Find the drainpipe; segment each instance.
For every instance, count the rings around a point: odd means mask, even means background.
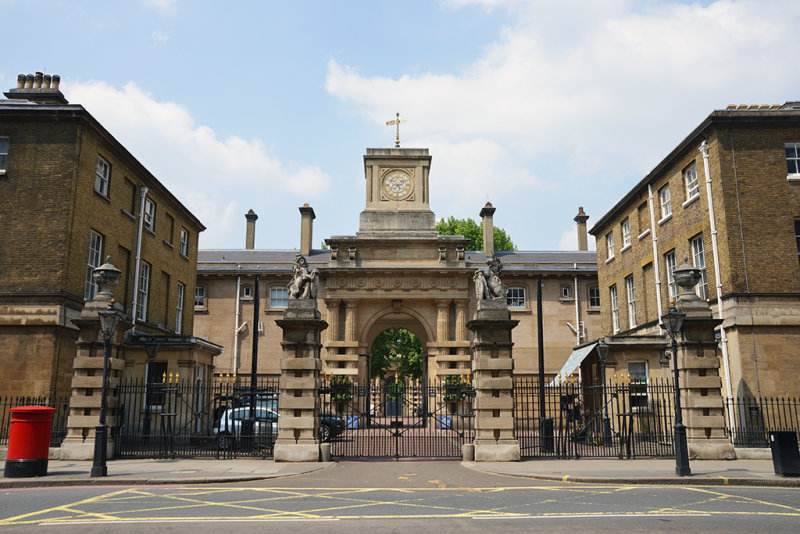
[[[234,333],[233,348],[232,373],[237,375],[239,364],[238,341],[239,334],[244,326],[239,324],[240,318],[240,275],[237,274],[235,301],[235,314]],[[237,265],[237,273],[239,270],[241,265]]]
[[[709,219],[712,243],[712,252],[714,264],[717,301],[717,314],[719,319],[722,320],[722,288],[716,228],[709,161],[709,147],[705,139],[698,150],[702,153],[703,158],[704,170],[706,177],[706,191],[708,202]],[[720,337],[724,376],[727,394],[729,402],[732,401],[732,387],[729,368],[729,361],[728,346],[725,328],[720,323]],[[735,429],[734,423],[735,423],[732,410],[727,410],[729,426],[731,430]]]
[[[577,345],[581,345],[582,333],[582,328],[581,323],[579,303],[578,294],[578,278],[576,273],[573,278],[574,286],[573,297],[574,295],[575,307],[576,331]],[[573,265],[576,272],[577,272],[577,265],[575,262]]]
[[[656,221],[655,217],[654,198],[652,185],[648,183],[648,203],[650,214],[653,257],[654,272],[656,291],[657,309],[658,325],[662,324],[661,318],[663,309],[662,306],[660,286],[660,266],[657,243]]]
[[[144,213],[146,196],[149,191],[148,187],[141,186],[141,197],[139,215],[136,250],[132,308],[131,310],[132,322],[131,332],[135,334],[135,329],[137,318],[138,291],[141,256],[141,249],[143,230]]]

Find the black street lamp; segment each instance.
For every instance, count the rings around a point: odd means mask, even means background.
[[[605,342],[604,338],[601,338],[596,347],[601,365],[602,387],[603,417],[602,423],[603,433],[603,443],[607,445],[610,444],[611,438],[611,429],[610,422],[607,411],[606,392],[606,365],[610,346]]]
[[[679,375],[677,359],[677,346],[676,337],[682,329],[685,314],[678,311],[673,303],[667,313],[661,317],[664,326],[671,338],[671,345],[674,375],[675,418],[674,433],[674,443],[676,458],[676,475],[681,476],[691,476],[689,461],[686,428],[683,424],[682,419],[682,413],[680,400],[679,381]]]
[[[104,356],[99,423],[95,430],[95,443],[93,463],[90,475],[92,477],[99,477],[107,475],[106,457],[107,453],[107,440],[106,407],[108,362],[111,355],[111,340],[118,326],[119,316],[111,300],[107,308],[99,311],[101,329],[104,340]]]

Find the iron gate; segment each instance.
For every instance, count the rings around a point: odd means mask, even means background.
[[[462,445],[474,441],[473,388],[466,386],[451,387],[443,385],[426,384],[422,382],[393,380],[363,384],[356,384],[346,377],[337,377],[326,381],[320,392],[323,417],[340,417],[345,423],[344,431],[331,438],[331,453],[333,457],[357,458],[362,457],[421,458],[462,458]]]

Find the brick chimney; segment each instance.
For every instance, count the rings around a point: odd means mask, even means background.
[[[250,250],[254,249],[255,229],[255,224],[258,217],[256,213],[251,209],[245,214],[247,223],[246,224],[246,249]]]
[[[582,206],[579,206],[579,212],[573,219],[577,224],[578,251],[588,251],[588,242],[586,221],[588,220],[589,216],[585,214]]]
[[[313,221],[315,217],[314,209],[310,207],[308,203],[305,203],[299,210],[301,214],[301,233],[300,254],[304,255],[308,255],[312,249],[313,231]]]
[[[34,74],[19,74],[17,80],[17,87],[3,93],[8,99],[17,100],[25,100],[39,104],[60,104],[65,105],[69,103],[59,89],[60,83],[60,75],[55,75],[43,74],[41,71]]]
[[[491,202],[487,202],[480,212],[480,217],[482,218],[483,234],[483,250],[486,256],[490,257],[494,256],[494,242],[493,215],[496,209],[492,206]]]

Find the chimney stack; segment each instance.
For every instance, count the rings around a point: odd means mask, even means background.
[[[43,74],[41,71],[34,74],[19,74],[17,80],[17,87],[9,90],[3,93],[8,99],[25,100],[31,103],[43,104],[65,105],[69,103],[59,89],[60,79],[58,75]]]
[[[300,254],[304,255],[308,255],[312,249],[313,231],[313,221],[315,217],[314,209],[310,207],[308,203],[305,203],[299,210],[301,214],[301,233]]]
[[[255,223],[258,218],[257,214],[251,209],[245,214],[247,223],[246,224],[246,249],[250,250],[254,249],[255,229]]]
[[[486,256],[490,257],[494,256],[494,240],[493,215],[496,209],[492,206],[491,202],[487,202],[480,212],[480,216],[482,220],[483,232],[482,236],[483,238],[483,250]]]
[[[582,206],[579,206],[579,212],[573,219],[577,224],[578,251],[588,251],[588,242],[586,221],[588,220],[589,216],[585,214]]]

